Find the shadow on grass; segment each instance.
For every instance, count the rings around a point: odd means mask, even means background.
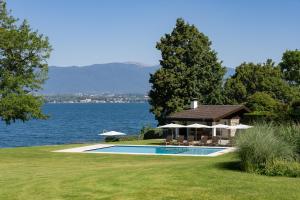
[[[227,170],[238,171],[242,171],[241,168],[240,162],[238,161],[229,161],[227,162],[220,162],[216,164],[216,167],[220,169]]]

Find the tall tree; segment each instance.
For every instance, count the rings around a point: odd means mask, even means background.
[[[152,87],[149,93],[150,100],[149,101],[151,106],[150,111],[153,112],[160,125],[163,124],[167,115],[173,112],[182,110],[190,101],[193,98],[197,98],[201,104],[221,104],[223,99],[221,94],[222,84],[222,80],[225,73],[225,69],[217,58],[217,55],[215,51],[211,49],[211,41],[193,25],[186,23],[183,19],[179,18],[176,23],[176,26],[170,34],[165,34],[156,45],[156,48],[161,51],[162,58],[160,61],[161,68],[153,74],[151,74],[149,82],[151,83]]]
[[[281,71],[280,71],[279,67],[275,66],[274,62],[269,59],[265,63],[261,64],[247,63],[243,63],[236,68],[236,73],[226,81],[225,86],[225,92],[227,97],[228,103],[243,103],[247,102],[248,97],[258,92],[263,92],[269,94],[273,98],[278,100],[284,103],[288,102],[292,100],[295,94],[293,88],[289,87],[289,86],[285,80],[283,80]]]
[[[43,101],[41,97],[34,94],[41,88],[43,83],[47,77],[47,73],[48,69],[47,60],[49,58],[51,50],[51,46],[49,45],[48,38],[31,29],[27,21],[20,22],[19,24],[17,19],[13,17],[9,11],[7,10],[5,1],[0,0],[0,118],[7,123],[11,123],[18,119],[24,121],[34,118],[45,118],[46,116],[42,113],[41,108]]]
[[[293,51],[289,50],[285,51],[282,57],[282,61],[279,65],[282,72],[284,76],[285,80],[287,80],[291,85],[300,86],[300,51],[296,49],[296,50]]]

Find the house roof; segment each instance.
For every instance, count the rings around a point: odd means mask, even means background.
[[[198,108],[194,109],[185,110],[180,112],[170,114],[167,118],[167,119],[172,120],[202,120],[217,121],[224,118],[235,115],[236,114],[250,112],[248,108],[243,105],[199,105]]]

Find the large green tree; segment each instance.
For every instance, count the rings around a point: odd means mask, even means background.
[[[149,82],[151,83],[152,87],[149,93],[150,100],[149,101],[151,106],[150,111],[153,112],[160,125],[163,124],[167,115],[173,112],[182,110],[189,103],[192,98],[197,98],[200,103],[205,104],[220,104],[223,102],[222,95],[222,80],[226,70],[218,60],[216,52],[211,49],[211,41],[193,25],[188,24],[181,18],[177,19],[176,26],[170,34],[165,34],[156,45],[156,48],[161,51],[161,55],[162,59],[160,61],[161,68],[153,74],[151,74]]]
[[[231,103],[235,104],[240,103],[246,103],[249,96],[253,95],[257,92],[263,92],[269,94],[273,98],[278,100],[283,103],[286,103],[292,100],[296,96],[296,91],[291,87],[288,84],[282,77],[282,74],[279,67],[275,66],[274,62],[269,59],[265,63],[261,64],[247,63],[243,63],[236,68],[236,73],[226,81],[224,89],[226,94],[227,99],[227,103]]]
[[[300,86],[300,51],[296,49],[296,50],[293,51],[289,50],[285,51],[282,57],[282,61],[279,65],[282,72],[284,76],[285,80],[286,80],[290,83],[289,84],[296,86]]]
[[[257,92],[247,98],[247,106],[250,110],[258,112],[277,112],[278,108],[282,105],[277,100],[271,97],[272,96],[264,92]]]
[[[11,123],[18,119],[24,121],[34,118],[45,118],[46,116],[42,113],[41,108],[43,101],[41,97],[35,94],[41,87],[47,76],[48,67],[47,60],[49,58],[51,50],[51,46],[49,45],[48,38],[31,29],[27,21],[20,22],[10,14],[6,7],[6,3],[2,0],[0,0],[0,118],[7,123]]]

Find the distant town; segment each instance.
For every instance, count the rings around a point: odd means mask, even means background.
[[[77,94],[62,94],[44,95],[45,101],[47,103],[53,103],[51,104],[60,103],[144,103],[148,101],[148,96],[144,94],[115,94],[111,93],[93,94],[75,93]]]

